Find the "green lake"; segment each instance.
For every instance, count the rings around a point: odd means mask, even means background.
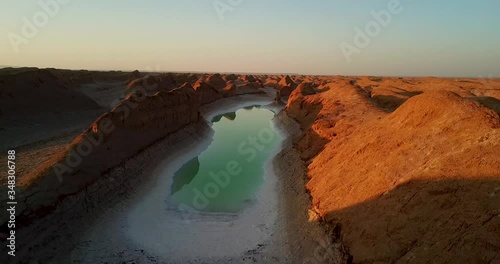
[[[237,111],[215,116],[212,120],[212,127],[215,132],[210,146],[198,156],[185,163],[174,175],[173,182],[169,191],[171,195],[168,200],[169,207],[184,210],[188,209],[202,212],[225,213],[236,213],[241,211],[256,199],[256,194],[264,181],[264,166],[272,157],[281,141],[281,137],[275,131],[272,125],[273,112],[258,106],[248,106]]]

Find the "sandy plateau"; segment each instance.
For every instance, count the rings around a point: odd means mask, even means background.
[[[16,259],[6,259],[7,214],[0,214],[2,244],[0,263],[456,263],[500,263],[500,79],[412,78],[354,76],[250,75],[185,73],[102,72],[28,68],[0,70],[0,163],[7,163],[7,149],[15,149],[17,162]],[[265,182],[258,194],[257,202],[237,215],[198,215],[188,223],[175,212],[165,210],[163,193],[172,184],[171,176],[180,166],[210,145],[213,132],[210,121],[213,116],[256,103],[277,113],[272,123],[283,139],[273,158],[265,166]],[[0,171],[1,186],[6,186],[6,171]]]

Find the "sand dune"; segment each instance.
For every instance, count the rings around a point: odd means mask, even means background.
[[[104,111],[93,99],[81,92],[77,84],[65,77],[64,73],[51,69],[23,68],[19,69],[0,69],[0,136],[2,140],[0,144],[0,149],[15,148],[35,143],[37,147],[51,147],[51,141],[57,141],[62,136],[79,133]],[[29,151],[30,147],[24,147],[26,156],[43,159],[45,156],[30,155]],[[28,170],[33,168],[34,164],[38,164],[36,160],[22,164]]]
[[[57,71],[70,77],[71,80],[77,83],[81,84],[99,82],[128,82],[135,79],[142,77],[142,75],[139,71],[127,72],[123,72],[119,71],[113,72],[88,71],[84,70],[80,71],[58,70]]]
[[[281,79],[274,87],[280,91],[281,96],[289,96],[294,89],[297,88],[297,84],[287,75],[282,78]]]
[[[271,77],[267,77],[269,78],[264,79],[263,84],[264,86],[269,87],[275,87],[275,86],[278,82],[279,80],[274,79]]]
[[[78,91],[70,81],[59,77],[48,70],[28,70],[11,74],[0,75],[0,114],[5,116],[28,115],[43,112],[58,112],[74,110],[95,109],[99,107],[94,101]]]
[[[208,76],[207,75],[206,82],[218,90],[223,88],[226,86],[226,82],[222,77],[220,74],[212,74]]]
[[[170,74],[161,74],[159,75],[148,75],[144,77],[132,80],[127,85],[127,92],[126,90],[127,95],[135,92],[139,89],[141,89],[148,95],[153,95],[160,91],[169,91],[177,87],[177,83],[174,77]]]

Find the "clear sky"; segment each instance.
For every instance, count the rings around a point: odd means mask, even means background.
[[[44,23],[40,23],[34,36],[23,34],[24,17],[32,22],[35,14],[43,22],[43,9],[37,1],[20,1],[0,0],[0,65],[48,67],[75,69],[92,69],[233,72],[259,72],[346,75],[464,76],[477,77],[500,76],[500,0],[449,0],[400,0],[402,12],[392,15],[391,21],[370,39],[370,44],[353,53],[349,64],[341,48],[341,42],[358,48],[355,44],[356,26],[364,32],[365,24],[375,20],[370,11],[388,10],[388,0],[175,0],[69,0]],[[214,8],[214,3],[237,4],[222,14]],[[13,34],[24,39],[16,44],[12,45]],[[44,3],[57,0],[39,0]]]

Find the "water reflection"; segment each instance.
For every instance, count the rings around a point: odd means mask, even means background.
[[[177,208],[181,205],[193,208],[198,211],[235,213],[250,205],[255,198],[255,194],[264,181],[264,163],[270,159],[280,140],[279,136],[273,129],[271,123],[274,113],[257,105],[251,105],[234,112],[229,112],[212,118],[214,134],[212,144],[202,153],[185,164],[175,173],[170,191],[171,195],[168,200],[169,207]]]

